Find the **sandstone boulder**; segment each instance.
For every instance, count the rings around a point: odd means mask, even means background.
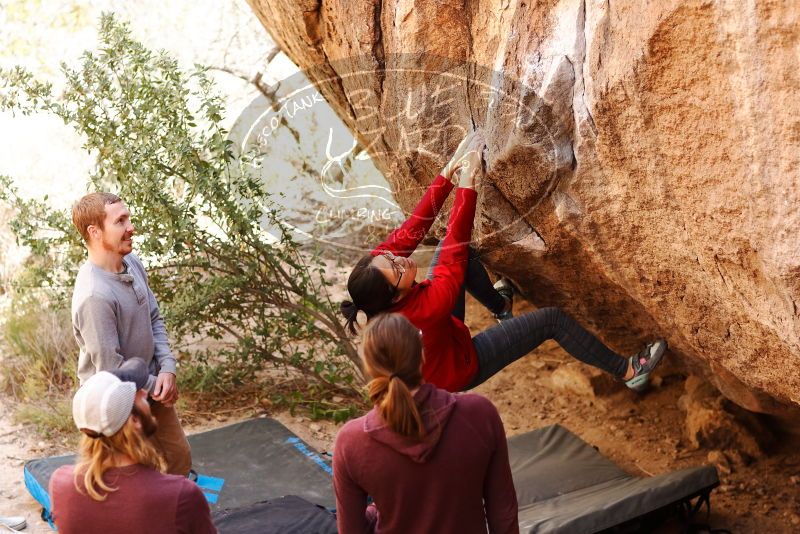
[[[533,304],[563,306],[621,352],[633,352],[646,340],[659,335],[668,338],[674,359],[713,382],[729,398],[749,409],[796,419],[800,398],[800,101],[800,4],[789,2],[713,2],[706,0],[666,0],[658,2],[587,0],[396,0],[248,0],[265,27],[290,58],[303,67],[396,189],[399,202],[407,210],[448,158],[466,128],[482,128],[489,140],[486,181],[482,186],[475,235],[490,268],[513,279]],[[443,102],[432,79],[445,73],[454,80]],[[498,88],[503,98],[486,98],[486,87]],[[421,141],[409,144],[407,132],[420,132]]]
[[[686,413],[685,432],[691,445],[695,448],[718,450],[726,459],[730,458],[736,463],[746,463],[754,459],[762,457],[765,450],[769,448],[773,439],[771,433],[758,417],[733,405],[724,399],[714,387],[700,377],[690,375],[685,383],[685,393],[679,400],[679,406]],[[720,454],[709,455],[709,461],[724,467]]]

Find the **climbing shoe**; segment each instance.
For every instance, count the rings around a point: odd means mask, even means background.
[[[645,390],[649,382],[649,378],[651,373],[661,360],[667,348],[667,342],[661,339],[649,344],[636,355],[630,357],[629,361],[634,371],[634,376],[625,382],[626,386],[635,391],[640,392]]]
[[[495,290],[507,301],[506,310],[500,313],[495,313],[494,316],[498,322],[513,318],[513,298],[514,290],[510,281],[506,278],[500,278],[494,285]]]
[[[0,517],[0,526],[5,527],[1,531],[6,531],[7,528],[9,532],[16,532],[25,529],[27,525],[25,517],[19,516],[10,516],[8,517]]]

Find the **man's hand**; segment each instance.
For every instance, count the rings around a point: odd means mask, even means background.
[[[178,390],[176,382],[176,376],[172,373],[166,372],[162,372],[158,375],[152,396],[153,399],[160,402],[166,406],[171,406],[178,400]]]

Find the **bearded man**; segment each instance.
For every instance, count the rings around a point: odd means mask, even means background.
[[[72,216],[74,226],[82,236],[88,252],[87,261],[81,266],[75,281],[71,311],[74,334],[80,349],[78,361],[78,377],[82,383],[99,371],[114,370],[131,358],[141,358],[148,367],[150,376],[144,387],[152,401],[151,410],[158,423],[158,429],[152,440],[167,461],[167,473],[187,476],[191,467],[191,451],[174,407],[178,396],[176,360],[170,349],[165,326],[155,297],[148,284],[148,278],[142,263],[133,253],[132,239],[135,231],[128,208],[118,196],[110,193],[98,192],[86,195],[73,205]]]

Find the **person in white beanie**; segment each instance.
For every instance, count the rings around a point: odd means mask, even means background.
[[[87,246],[88,258],[77,274],[72,299],[72,320],[74,334],[80,349],[78,360],[78,376],[82,383],[97,371],[113,371],[129,358],[140,357],[148,367],[149,377],[145,387],[153,400],[152,413],[159,423],[159,430],[152,439],[164,456],[169,474],[187,475],[191,467],[191,451],[174,407],[178,396],[176,359],[170,349],[165,326],[155,297],[148,284],[148,278],[142,263],[132,251],[132,239],[135,229],[125,203],[116,194],[96,192],[83,196],[72,206],[72,221]]]
[[[82,533],[195,533],[204,534],[217,532],[211,519],[209,506],[200,488],[183,476],[164,474],[166,463],[149,438],[157,431],[158,423],[150,411],[145,388],[148,378],[147,366],[141,359],[131,359],[113,372],[100,371],[86,380],[73,397],[73,416],[76,426],[82,433],[78,463],[73,465],[62,466],[54,472],[49,485],[53,518],[59,534]]]

